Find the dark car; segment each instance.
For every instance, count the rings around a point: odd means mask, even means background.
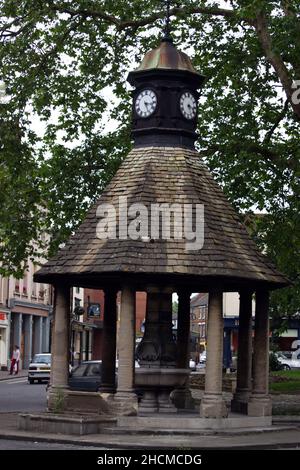
[[[101,384],[101,361],[97,361],[85,361],[73,369],[70,375],[69,382],[69,386],[71,390],[97,392]]]

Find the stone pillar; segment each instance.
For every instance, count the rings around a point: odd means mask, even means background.
[[[190,350],[190,293],[186,290],[178,291],[178,313],[177,336],[177,368],[189,370]],[[177,388],[173,391],[171,396],[176,408],[183,409],[194,409],[195,405],[189,387],[189,375],[188,373],[185,385]]]
[[[253,371],[253,385],[252,394],[249,401],[248,408],[248,416],[270,416],[272,413],[272,406],[268,388],[269,388],[269,293],[265,290],[258,290],[256,293],[255,329],[254,346]]]
[[[40,316],[35,316],[34,319],[34,353],[36,354],[40,353],[45,352],[43,349],[43,323],[44,317]]]
[[[207,355],[205,381],[205,392],[200,407],[200,416],[204,418],[221,418],[227,416],[227,408],[222,396],[222,390],[223,334],[223,320],[222,307],[223,299],[221,290],[213,290],[209,292],[208,318],[207,341]]]
[[[86,340],[86,336],[87,332],[83,327],[82,338],[82,361],[85,361],[86,359],[86,345],[87,347]]]
[[[139,361],[140,367],[137,371],[138,375],[144,374],[148,377],[150,372],[153,368],[158,369],[160,365],[161,346],[160,343],[160,323],[159,319],[160,313],[160,298],[159,289],[154,286],[148,286],[147,291],[146,317],[145,322],[145,329],[143,337],[136,350],[136,355]],[[142,388],[143,394],[139,404],[139,414],[154,413],[158,411],[158,402],[157,391],[153,386],[150,380],[150,385],[146,379],[146,384]]]
[[[231,410],[237,412],[247,414],[249,397],[251,392],[251,380],[252,358],[252,291],[248,290],[242,290],[240,294],[239,325],[238,338],[238,349],[237,372],[237,385],[235,394],[231,403]]]
[[[52,334],[53,339],[52,346],[52,363],[51,367],[52,377],[51,389],[68,389],[69,363],[69,336],[70,314],[70,288],[65,286],[61,286],[55,285],[54,312],[54,322]]]
[[[164,288],[160,294],[159,319],[159,331],[161,352],[160,361],[160,366],[164,375],[164,368],[168,368],[168,372],[172,368],[176,369],[177,357],[177,348],[172,328],[172,288]],[[174,385],[163,384],[163,380],[162,382],[157,397],[159,412],[166,413],[176,413],[177,410],[170,398],[170,394],[174,389]]]
[[[32,358],[32,324],[33,322],[32,315],[24,315],[24,353],[23,364],[23,368],[28,368]]]
[[[116,337],[117,315],[117,289],[106,289],[104,292],[104,322],[103,329],[102,352],[102,378],[101,391],[111,393],[115,393],[116,383],[115,377],[116,371]]]
[[[178,315],[177,338],[177,348],[178,353],[177,362],[177,367],[185,369],[185,368],[189,368],[190,343],[190,293],[187,291],[178,291]]]
[[[50,318],[48,317],[44,317],[43,320],[42,339],[42,352],[49,352],[50,350],[49,345],[50,347]]]
[[[128,405],[133,409],[129,410],[136,413],[137,403],[137,398],[134,392],[134,366],[135,362],[134,358],[135,340],[135,292],[130,286],[123,286],[121,293],[121,305],[120,320],[118,340],[118,351],[119,355],[118,366],[118,383],[117,392],[114,398],[125,407]]]
[[[92,360],[93,343],[94,334],[92,329],[88,334],[89,334],[89,342],[88,355],[88,359],[91,360]]]

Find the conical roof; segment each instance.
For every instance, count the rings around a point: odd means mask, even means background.
[[[114,177],[97,202],[92,206],[80,227],[61,250],[42,267],[34,276],[35,281],[53,283],[59,280],[75,285],[100,287],[115,280],[127,280],[159,282],[165,280],[171,283],[187,283],[193,289],[198,286],[196,291],[207,286],[216,286],[219,282],[226,290],[236,290],[243,285],[266,285],[270,288],[281,287],[289,283],[259,251],[235,212],[201,160],[201,154],[193,150],[177,147],[145,147],[133,149],[122,164]],[[186,251],[186,240],[130,240],[110,239],[102,240],[97,238],[96,230],[99,219],[96,214],[97,209],[100,204],[108,203],[118,207],[120,196],[127,197],[128,206],[133,203],[142,203],[150,210],[151,203],[184,204],[204,204],[204,244],[202,249],[195,251]]]
[[[139,67],[134,72],[157,69],[179,70],[192,73],[197,75],[201,75],[194,67],[188,55],[177,49],[174,45],[172,41],[163,40],[158,47],[154,49],[147,52]]]

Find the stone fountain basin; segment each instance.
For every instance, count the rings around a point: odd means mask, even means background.
[[[167,387],[174,388],[182,386],[186,383],[190,374],[190,369],[164,368],[153,368],[141,367],[135,370],[135,386],[138,387],[154,388],[161,387]]]

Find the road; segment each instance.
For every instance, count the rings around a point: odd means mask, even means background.
[[[44,411],[46,407],[46,383],[29,385],[26,377],[19,377],[8,380],[0,380],[0,412],[10,412],[17,411],[19,412]]]
[[[102,447],[96,447],[76,445],[54,443],[26,441],[16,440],[12,440],[0,439],[0,450],[94,450],[106,450]]]

